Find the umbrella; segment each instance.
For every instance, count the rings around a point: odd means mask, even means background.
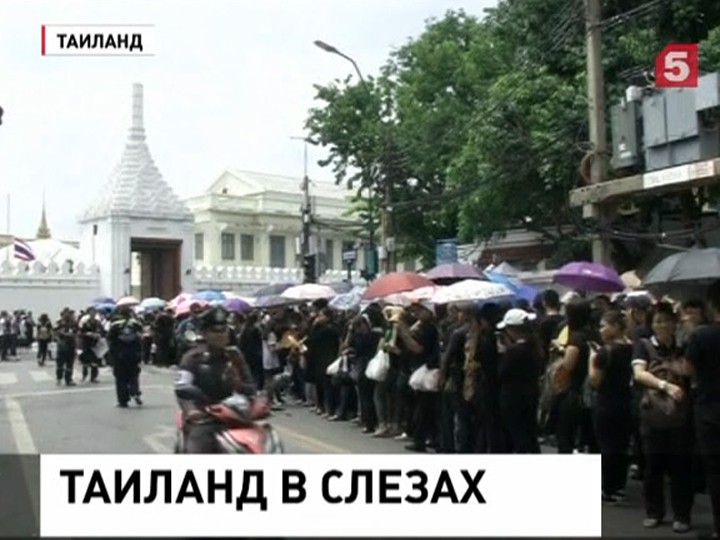
[[[116,308],[116,304],[114,303],[95,303],[94,306],[96,310],[106,312],[113,312]]]
[[[695,249],[685,252],[674,254],[664,259],[653,268],[645,277],[644,286],[653,289],[663,289],[666,293],[671,289],[700,289],[709,285],[720,278],[720,248],[707,248],[705,249]]]
[[[368,300],[382,298],[397,293],[409,291],[433,285],[432,281],[425,277],[413,272],[396,272],[384,275],[372,282],[365,292],[363,298]]]
[[[115,301],[113,298],[109,297],[98,297],[98,298],[93,299],[92,304],[97,305],[106,305],[110,304],[115,305]]]
[[[355,287],[350,292],[338,295],[329,302],[329,307],[341,311],[348,311],[360,307],[365,288],[361,287]]]
[[[201,309],[210,306],[208,302],[201,300],[194,300],[192,301],[188,301],[184,302],[178,306],[175,312],[175,316],[179,317],[190,313],[190,310],[193,305],[198,305]]]
[[[181,304],[192,298],[192,293],[181,293],[177,296],[168,302],[168,307],[171,307],[173,309],[177,308]]]
[[[485,279],[483,272],[475,266],[470,264],[454,263],[449,263],[437,266],[430,270],[426,275],[427,278],[437,283],[445,283],[459,281],[465,279],[474,279],[481,280]]]
[[[621,281],[623,282],[627,289],[639,289],[642,285],[642,280],[640,279],[635,271],[630,271],[623,273],[620,277]]]
[[[163,299],[155,297],[150,297],[152,298],[147,298],[142,301],[139,306],[142,310],[146,311],[150,311],[164,309],[166,305],[166,303]]]
[[[227,310],[238,313],[243,313],[249,311],[251,308],[250,304],[240,298],[232,298],[225,300],[224,305]]]
[[[488,301],[494,301],[513,300],[514,294],[512,290],[501,284],[477,280],[465,280],[446,287],[438,292],[432,297],[431,301],[436,304],[445,304],[459,302]]]
[[[516,297],[527,301],[533,303],[538,295],[540,294],[540,291],[534,287],[527,285],[522,284],[515,292]]]
[[[270,296],[266,296],[258,297],[256,300],[255,306],[261,308],[266,308],[279,307],[292,304],[296,302],[295,300],[284,297],[280,295],[272,295]]]
[[[330,283],[326,284],[326,285],[334,290],[336,294],[344,294],[352,292],[356,288],[350,282],[346,281]]]
[[[567,264],[557,271],[554,277],[554,281],[559,284],[577,290],[602,293],[620,292],[624,290],[625,286],[616,271],[613,269],[598,263],[586,262],[573,262]]]
[[[275,283],[260,288],[254,292],[251,296],[254,297],[260,297],[281,295],[285,290],[298,284],[296,283]]]
[[[402,292],[393,294],[383,298],[383,302],[393,305],[406,306],[410,305],[416,302],[427,300],[431,300],[436,293],[445,288],[445,286],[431,285],[433,286],[422,287],[413,291]]]
[[[334,289],[328,286],[310,283],[298,285],[286,289],[281,295],[286,298],[296,300],[310,301],[320,299],[329,299],[335,297],[337,294]]]
[[[131,296],[127,296],[122,298],[117,302],[116,306],[119,307],[133,307],[139,305],[140,302],[135,297]]]
[[[225,296],[221,292],[213,290],[204,290],[196,293],[192,296],[193,299],[202,300],[206,302],[221,301],[221,302],[225,300]]]

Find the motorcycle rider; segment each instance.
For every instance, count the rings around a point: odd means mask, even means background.
[[[223,307],[215,306],[200,314],[197,320],[197,328],[201,334],[201,343],[184,355],[180,362],[175,385],[175,392],[182,412],[185,441],[185,453],[197,454],[202,453],[216,453],[215,435],[217,426],[204,411],[206,407],[218,403],[235,394],[241,394],[252,400],[257,394],[257,388],[251,374],[251,370],[238,349],[228,347],[229,339],[229,314]]]

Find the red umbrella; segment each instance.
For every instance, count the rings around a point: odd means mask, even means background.
[[[429,287],[435,285],[429,279],[414,272],[395,272],[383,276],[372,282],[363,295],[363,299],[378,299],[393,294],[410,291],[424,287]]]

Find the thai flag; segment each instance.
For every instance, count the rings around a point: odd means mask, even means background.
[[[22,240],[14,237],[14,254],[15,258],[28,262],[36,260],[35,254],[29,244]]]

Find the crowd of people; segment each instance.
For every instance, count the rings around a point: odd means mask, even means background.
[[[324,301],[215,317],[228,332],[228,344],[240,351],[255,386],[270,393],[275,410],[292,404],[305,407],[330,422],[354,422],[368,437],[406,439],[409,451],[448,453],[539,453],[553,445],[558,453],[601,453],[603,465],[602,496],[607,505],[622,502],[628,477],[642,480],[646,514],[643,526],[655,529],[669,516],[676,534],[690,531],[694,496],[703,490],[710,493],[716,523],[720,523],[720,362],[720,284],[712,286],[705,300],[670,303],[643,294],[616,297],[570,293],[561,299],[555,290],[544,290],[533,303],[506,304],[489,302],[440,306],[421,301],[402,307],[374,302],[352,311],[335,311]],[[179,363],[204,335],[203,316],[208,310],[194,303],[185,317],[175,317],[170,309],[140,315],[125,307],[108,316],[92,308],[77,314],[66,308],[55,323],[44,313],[32,327],[40,365],[46,361],[51,340],[56,343],[57,383],[71,385],[75,357],[81,362],[83,378],[97,382],[99,365],[105,361],[114,367],[119,407],[127,407],[131,399],[141,404],[138,378],[142,362],[168,366]],[[382,353],[388,361],[381,377],[369,375],[369,366]],[[0,316],[3,350],[12,331],[12,319],[5,314]],[[422,369],[429,383],[420,389],[410,381]],[[670,494],[668,505],[664,488],[669,477]]]

